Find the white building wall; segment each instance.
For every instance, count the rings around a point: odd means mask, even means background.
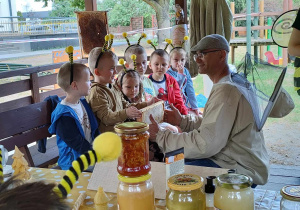
[[[1,18],[2,17],[10,17],[11,15],[10,16],[9,4],[9,0],[0,0],[0,31],[0,32],[6,31],[4,32],[12,31],[12,27],[13,27],[15,32],[17,29],[17,18],[13,18],[13,24],[11,24],[11,19],[9,18]],[[11,0],[12,16],[15,17],[17,16],[16,5],[16,0]]]

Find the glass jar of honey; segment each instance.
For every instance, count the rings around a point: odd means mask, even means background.
[[[166,206],[168,210],[205,210],[205,195],[202,188],[203,184],[203,178],[196,175],[190,174],[179,174],[174,176],[173,176],[168,179],[168,184],[169,190],[166,197]]]
[[[119,183],[117,191],[117,197],[119,208],[121,210],[154,210],[155,208],[154,190],[153,187],[151,180],[151,176],[149,173],[145,175],[138,177],[127,177],[120,175],[118,175]]]
[[[245,175],[231,173],[229,174],[225,174],[221,175],[216,178],[216,188],[214,196],[214,204],[215,208],[225,210],[239,209],[248,210],[254,210],[254,195],[253,191],[251,187],[252,183],[252,179]]]
[[[280,204],[280,210],[300,210],[300,186],[286,186],[282,188],[281,193],[282,198]]]
[[[148,128],[149,128],[148,124],[141,122],[125,122],[115,126],[115,130],[117,134],[121,137],[122,141],[122,151],[120,156],[118,160],[118,164],[117,169],[119,174],[123,176],[127,176],[134,177],[145,175],[150,171],[151,167],[149,160],[149,143],[148,141],[149,137]]]

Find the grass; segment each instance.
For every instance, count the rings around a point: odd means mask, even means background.
[[[268,118],[267,123],[287,123],[287,124],[299,122],[300,108],[299,106],[300,102],[300,97],[294,89],[294,85],[293,80],[294,69],[293,64],[288,64],[287,68],[287,72],[284,79],[282,87],[290,94],[294,102],[295,107],[290,114],[283,118],[278,119],[272,118]],[[270,94],[273,90],[269,84],[275,84],[279,75],[278,71],[266,67],[259,73],[261,81],[259,84],[261,89]],[[201,93],[202,95],[204,92],[203,79],[203,75],[197,75],[193,80],[194,87],[196,95]],[[246,47],[237,47],[235,55],[235,61],[236,59],[235,66],[241,61],[244,56],[246,52]],[[277,57],[278,46],[271,46],[271,50],[274,54],[275,58]],[[228,60],[231,61],[230,55]],[[253,54],[253,47],[252,52]]]

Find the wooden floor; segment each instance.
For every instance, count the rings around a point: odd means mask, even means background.
[[[279,191],[285,186],[288,185],[300,185],[300,166],[290,166],[276,165],[272,164],[270,168],[270,174],[268,182],[266,185],[260,185],[255,188],[260,189]]]

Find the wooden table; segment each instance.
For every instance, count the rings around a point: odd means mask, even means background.
[[[76,201],[79,195],[84,192],[88,195],[81,207],[80,210],[85,209],[94,209],[94,205],[93,200],[97,191],[87,190],[87,186],[89,181],[91,177],[91,173],[84,172],[80,176],[78,181],[74,184],[73,188],[68,196],[67,195],[66,201],[73,205]],[[275,210],[280,209],[280,202],[281,198],[280,193],[275,191],[268,190],[254,189],[255,199],[255,210]],[[46,182],[52,182],[59,183],[61,179],[65,174],[66,171],[61,170],[38,168],[30,168],[30,172],[33,180],[42,180]],[[115,193],[107,193],[107,194],[111,200],[108,204],[108,209],[113,210],[117,210],[117,199]],[[165,209],[165,201],[156,199],[156,209]],[[202,171],[205,171],[206,167],[203,167]]]

